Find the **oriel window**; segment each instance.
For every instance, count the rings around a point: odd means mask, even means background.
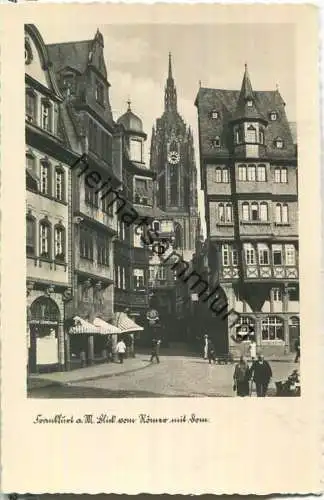
[[[246,142],[249,143],[256,143],[257,141],[256,129],[254,126],[250,125],[251,126],[248,126],[246,134]]]

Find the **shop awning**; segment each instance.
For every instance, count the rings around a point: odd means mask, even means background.
[[[129,318],[127,314],[123,312],[116,312],[118,313],[114,313],[114,319],[113,321],[115,326],[116,326],[124,333],[129,333],[133,332],[142,331],[144,330],[144,328],[135,323],[131,318]]]
[[[100,329],[101,333],[107,335],[112,334],[116,334],[121,333],[121,330],[117,327],[107,322],[100,318],[96,317],[93,322],[94,326]]]
[[[69,330],[69,334],[102,334],[102,331],[97,327],[93,324],[77,316],[76,315],[73,319],[75,323],[75,326],[71,327]]]

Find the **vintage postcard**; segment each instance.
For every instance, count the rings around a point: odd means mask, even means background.
[[[17,8],[3,8],[1,48],[2,310],[2,479],[4,491],[48,493],[215,493],[219,494],[314,493],[320,492],[320,305],[320,164],[318,44],[318,15],[316,7],[285,5],[93,5],[22,5]]]

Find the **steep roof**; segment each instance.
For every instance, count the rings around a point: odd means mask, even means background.
[[[226,156],[231,153],[233,140],[232,131],[232,120],[236,117],[237,107],[241,93],[241,91],[235,90],[204,88],[200,88],[197,95],[195,103],[198,109],[198,117],[200,133],[200,146],[202,155],[215,157],[220,156]],[[285,110],[285,104],[278,90],[272,91],[253,91],[254,98],[258,105],[259,112],[268,120],[265,133],[265,141],[268,156],[279,157],[285,157],[295,156],[295,149],[289,124]],[[282,149],[277,149],[274,144],[274,140],[279,137],[284,140],[285,147]],[[221,138],[221,147],[215,150],[212,143],[216,136]],[[212,119],[212,110],[217,110],[220,114],[220,119]],[[277,120],[273,121],[270,120],[270,112],[277,111]]]
[[[46,45],[50,56],[50,59],[54,66],[56,73],[59,73],[63,68],[69,67],[81,74],[85,72],[89,61],[89,55],[93,41],[94,40],[85,40],[87,41],[72,42],[52,44]]]

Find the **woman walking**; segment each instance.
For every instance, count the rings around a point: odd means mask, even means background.
[[[249,395],[249,380],[250,370],[248,364],[245,360],[243,356],[241,356],[239,361],[235,367],[233,378],[234,382],[233,390],[236,390],[238,396],[243,397]]]

